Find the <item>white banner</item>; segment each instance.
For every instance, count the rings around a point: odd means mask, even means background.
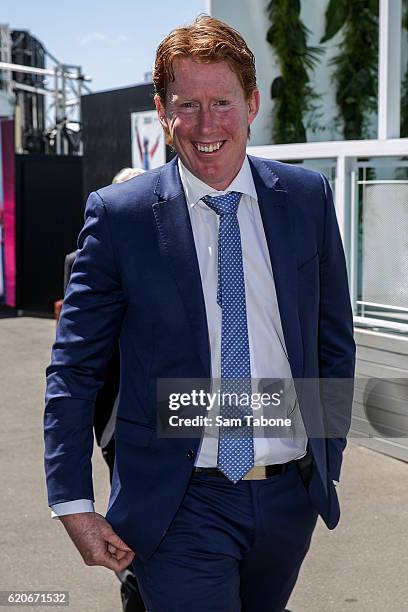
[[[131,133],[132,155],[132,166],[135,168],[141,168],[147,170],[160,166],[166,163],[166,157],[164,133],[159,121],[155,110],[131,113]]]

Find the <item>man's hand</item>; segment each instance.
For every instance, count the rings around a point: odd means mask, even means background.
[[[68,533],[81,555],[86,565],[93,566],[97,565],[106,567],[116,572],[124,570],[132,561],[134,557],[134,552],[122,541],[118,535],[114,533],[111,526],[104,517],[97,513],[93,512],[81,512],[83,513],[71,514],[59,517]]]

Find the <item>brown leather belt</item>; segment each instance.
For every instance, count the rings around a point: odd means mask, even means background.
[[[285,473],[289,467],[302,461],[303,458],[299,460],[295,460],[282,464],[276,464],[264,466],[253,466],[249,472],[241,480],[263,480],[275,475],[280,475]],[[195,467],[194,469],[195,473],[205,473],[211,475],[219,476],[225,478],[227,478],[222,471],[215,467]]]

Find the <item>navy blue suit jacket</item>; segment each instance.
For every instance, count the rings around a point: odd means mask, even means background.
[[[121,383],[116,432],[116,463],[107,518],[117,533],[144,559],[154,551],[178,508],[191,475],[200,439],[159,439],[155,432],[157,378],[209,378],[211,369],[206,312],[191,224],[175,158],[170,163],[126,182],[101,189],[88,198],[84,225],[78,240],[79,251],[64,302],[47,377],[45,421],[45,462],[50,505],[82,498],[94,499],[91,472],[93,405],[98,390],[103,383],[106,367],[118,338],[121,352]],[[294,379],[332,378],[352,378],[355,352],[345,261],[328,180],[318,173],[269,160],[249,157],[271,259],[283,331]],[[351,397],[339,403],[333,395],[325,404],[323,415],[316,403],[311,448],[316,466],[308,493],[330,529],[338,523],[339,507],[332,479],[339,479],[346,434],[328,438],[315,434],[315,427],[324,430],[326,419],[340,420],[346,433],[351,415]],[[307,430],[309,417],[304,412]]]

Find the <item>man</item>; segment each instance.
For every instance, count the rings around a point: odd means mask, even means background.
[[[176,29],[158,47],[154,72],[158,117],[178,157],[164,166],[118,186],[107,187],[90,196],[76,260],[65,301],[48,376],[47,404],[45,417],[46,463],[50,503],[88,565],[103,565],[118,572],[132,560],[148,612],[239,612],[279,612],[285,608],[310,542],[319,512],[330,529],[339,521],[339,507],[333,481],[338,481],[351,407],[349,395],[341,403],[328,385],[322,385],[324,413],[297,384],[303,427],[290,437],[256,437],[248,425],[236,435],[222,425],[216,438],[206,432],[198,439],[156,436],[156,388],[158,379],[221,379],[221,386],[232,380],[269,379],[351,379],[354,369],[354,342],[344,257],[328,182],[322,175],[283,164],[246,156],[247,136],[260,106],[253,55],[238,32],[214,18],[203,16],[190,26]],[[93,403],[118,336],[121,349],[121,386],[116,429],[116,462],[107,519],[93,512],[91,469]],[[236,406],[228,405],[226,414],[237,415]],[[324,436],[321,432],[334,427],[336,435]]]

